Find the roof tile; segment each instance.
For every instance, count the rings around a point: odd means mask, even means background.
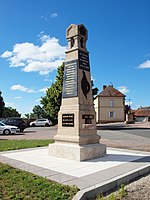
[[[125,97],[125,95],[118,90],[116,89],[111,85],[108,86],[104,89],[103,90],[98,96],[101,97],[106,97],[110,96],[115,97]]]
[[[150,117],[150,109],[139,109],[135,111],[134,114],[135,116],[140,117]]]

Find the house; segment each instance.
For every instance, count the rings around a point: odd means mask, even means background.
[[[109,85],[109,86],[104,85],[103,87],[103,91],[95,98],[94,103],[96,114],[96,119],[97,123],[101,123],[116,122],[120,122],[125,121],[125,95],[113,87],[113,85]]]
[[[142,107],[138,109],[134,112],[134,117],[136,122],[146,122],[150,121],[150,107]]]

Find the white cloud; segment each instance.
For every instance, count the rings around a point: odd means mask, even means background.
[[[9,61],[10,67],[22,67],[24,72],[38,72],[42,75],[45,75],[52,71],[57,69],[57,67],[61,65],[64,60],[65,56],[65,54],[66,46],[61,46],[58,39],[54,37],[51,38],[50,36],[46,35],[42,32],[37,36],[39,37],[41,42],[41,46],[35,45],[32,43],[27,42],[13,45],[13,49],[11,53],[11,51],[5,51],[1,56],[1,57],[6,59]]]
[[[38,93],[39,92],[46,93],[46,91],[48,88],[49,87],[45,87],[38,90],[34,90],[26,87],[22,85],[21,85],[17,84],[19,85],[14,85],[9,88],[14,91],[16,90],[29,93]],[[17,96],[13,98],[17,99],[21,99],[23,97],[19,96]]]
[[[145,57],[149,57],[150,55],[150,53],[148,53],[143,56]]]
[[[132,108],[134,110],[136,110],[140,108],[142,106],[140,105],[134,105],[133,103]]]
[[[95,82],[95,78],[92,76],[91,75],[91,79],[94,83]]]
[[[46,75],[50,72],[53,72],[51,71],[58,69],[56,68],[62,64],[62,60],[56,60],[53,62],[46,62],[42,61],[44,62],[38,61],[32,61],[29,63],[28,64],[28,65],[23,68],[23,71],[28,72],[38,72],[42,75]]]
[[[52,82],[52,79],[46,78],[43,80],[46,82]]]
[[[40,103],[41,99],[38,99],[35,101]]]
[[[120,92],[124,94],[128,93],[129,91],[126,86],[120,86],[118,87],[117,87]]]
[[[130,99],[130,102],[128,98],[125,102],[125,105],[133,105],[133,103]]]
[[[48,19],[49,18],[45,15],[46,16],[43,15],[42,14],[41,19],[44,19],[46,22]]]
[[[53,18],[57,17],[58,15],[58,13],[54,12],[56,13],[52,13],[51,16]]]
[[[142,69],[149,68],[150,68],[150,60],[148,60],[138,66],[138,68]]]
[[[8,107],[14,107],[15,104],[11,102],[5,102],[5,106]]]
[[[21,99],[23,97],[19,96],[17,96],[13,98],[17,99]]]
[[[12,56],[13,55],[12,52],[8,51],[5,51],[2,55],[1,57],[4,58],[8,58]]]
[[[13,87],[12,85],[10,89],[13,90],[17,90],[29,93],[34,93],[38,92],[29,88],[27,88],[21,85],[13,85]]]
[[[41,89],[39,89],[39,93],[40,92],[46,93],[46,90],[49,88],[47,87]]]
[[[55,13],[46,13],[46,14],[41,16],[41,20],[42,19],[46,21],[50,20],[50,18],[54,18],[58,17],[58,13],[54,12]]]

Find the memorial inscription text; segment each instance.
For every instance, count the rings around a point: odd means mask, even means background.
[[[87,71],[90,71],[89,58],[89,56],[87,52],[84,52],[80,50],[79,53],[79,68]]]
[[[73,61],[66,62],[65,65],[64,76],[63,91],[63,98],[72,97],[78,96],[77,95],[77,60],[73,60]]]
[[[68,127],[74,127],[74,114],[62,114],[62,126],[66,126],[65,127],[67,126]]]
[[[92,119],[94,119],[94,115],[82,115],[82,119],[85,119],[85,124],[92,124]]]

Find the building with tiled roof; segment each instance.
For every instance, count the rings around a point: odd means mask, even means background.
[[[120,122],[125,121],[125,95],[118,90],[113,87],[113,85],[109,85],[109,86],[104,85],[103,88],[102,92],[100,92],[97,96],[94,101],[94,103],[96,114],[97,123],[101,123],[116,122]]]
[[[146,122],[150,121],[150,107],[146,107],[138,109],[134,112],[135,121],[140,122]]]

